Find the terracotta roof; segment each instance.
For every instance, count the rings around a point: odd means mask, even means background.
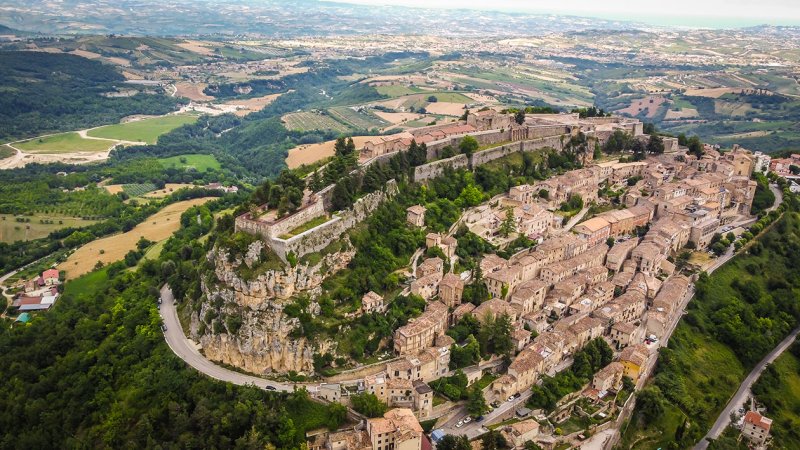
[[[756,411],[749,411],[745,414],[744,421],[745,423],[749,423],[768,432],[771,429],[772,419],[767,418],[762,415]]]

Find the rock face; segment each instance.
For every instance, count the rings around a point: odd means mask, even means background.
[[[249,279],[243,279],[242,274],[259,267],[262,242],[256,241],[250,245],[245,255],[230,262],[227,250],[216,248],[208,253],[208,260],[214,268],[201,282],[203,297],[193,310],[191,326],[191,336],[201,343],[206,358],[235,366],[256,374],[270,373],[313,372],[313,354],[331,351],[334,342],[315,342],[291,335],[300,321],[286,315],[283,307],[294,302],[289,297],[306,292],[313,298],[319,289],[324,277],[346,266],[355,253],[345,244],[345,250],[323,256],[317,263],[265,270]],[[318,306],[315,302],[308,306],[311,314]]]

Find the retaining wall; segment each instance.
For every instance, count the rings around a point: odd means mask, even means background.
[[[368,194],[355,202],[351,208],[334,215],[331,220],[288,239],[282,239],[278,237],[273,237],[267,241],[270,247],[283,261],[287,263],[287,255],[291,252],[298,258],[310,253],[321,251],[347,231],[365,219],[386,200],[394,196],[398,192],[397,183],[393,180],[389,180],[383,190]]]
[[[417,182],[430,179],[435,178],[443,174],[446,168],[458,169],[469,167],[469,160],[467,156],[462,154],[453,157],[433,162],[418,166],[414,169],[414,181]]]

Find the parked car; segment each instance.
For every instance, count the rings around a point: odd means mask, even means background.
[[[507,401],[510,402],[514,400],[516,398],[513,395],[509,397],[508,397]]]
[[[517,393],[513,396],[516,400],[516,398],[520,398],[521,397],[521,393]]]
[[[266,390],[270,390],[274,391],[277,389],[274,386],[268,385],[265,388]]]
[[[463,421],[466,425],[466,423],[470,423],[472,420],[470,416],[468,416],[464,418]]]
[[[484,416],[481,415],[476,418],[476,422],[480,422],[484,420]]]
[[[460,428],[462,427],[464,423],[462,419],[461,421],[460,421],[456,424],[456,428]]]
[[[167,326],[164,324],[162,324],[161,327],[162,331],[165,332],[167,331]]]

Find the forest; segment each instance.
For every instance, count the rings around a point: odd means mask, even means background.
[[[183,100],[159,94],[148,94],[141,92],[129,97],[110,97],[103,95],[117,90],[124,82],[124,77],[111,66],[74,55],[42,52],[0,52],[0,84],[5,88],[0,100],[0,141],[19,139],[59,131],[69,131],[119,122],[124,117],[136,114],[161,115],[175,110]],[[136,89],[135,85],[125,85],[125,89]]]

